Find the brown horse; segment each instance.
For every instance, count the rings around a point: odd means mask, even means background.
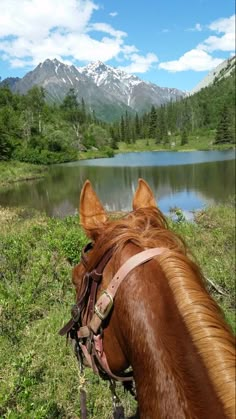
[[[132,365],[136,388],[140,417],[145,419],[172,418],[192,418],[219,419],[235,417],[235,353],[234,338],[223,318],[220,310],[207,291],[199,268],[187,250],[183,241],[167,228],[166,220],[156,205],[154,196],[150,188],[144,180],[140,179],[133,200],[133,211],[121,219],[110,220],[89,181],[85,182],[81,194],[79,211],[81,224],[87,235],[93,242],[93,246],[87,255],[87,261],[76,266],[73,272],[73,280],[79,300],[84,275],[86,270],[90,272],[112,247],[113,253],[104,270],[102,281],[98,289],[98,297],[109,284],[113,276],[124,262],[136,254],[150,248],[165,248],[160,254],[132,270],[118,288],[112,311],[104,328],[104,350],[110,370],[117,375]]]

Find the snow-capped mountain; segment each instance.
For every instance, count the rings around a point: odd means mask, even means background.
[[[73,88],[79,101],[83,98],[90,111],[94,110],[99,118],[106,120],[114,120],[120,117],[126,110],[131,113],[149,110],[153,104],[158,106],[171,100],[175,100],[180,98],[186,96],[186,92],[181,91],[177,89],[165,88],[160,87],[152,83],[145,82],[138,77],[99,62],[92,63],[84,67],[77,68],[73,65],[67,65],[55,59],[52,60],[48,59],[38,65],[34,70],[29,72],[21,79],[11,79],[9,86],[14,92],[18,92],[24,94],[31,88],[36,85],[41,86],[45,89],[47,100],[55,102],[61,102],[70,89]],[[9,79],[5,79],[0,83],[6,83]]]
[[[212,84],[217,80],[222,80],[220,79],[230,76],[234,71],[235,73],[236,60],[236,56],[233,57],[228,59],[219,64],[218,66],[208,73],[206,77],[195,87],[192,89],[190,93],[191,95]]]
[[[107,93],[115,98],[118,99],[136,111],[141,111],[145,110],[152,105],[156,105],[159,106],[173,99],[175,100],[187,95],[185,94],[187,93],[174,88],[163,88],[149,82],[145,82],[136,76],[125,72],[117,68],[106,65],[98,60],[97,62],[91,63],[85,67],[78,68],[78,71],[92,80],[97,86],[101,88]]]

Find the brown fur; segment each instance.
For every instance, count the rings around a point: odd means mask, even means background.
[[[235,355],[234,338],[223,318],[220,310],[207,291],[199,268],[187,251],[183,241],[167,228],[166,219],[156,207],[139,208],[136,201],[134,205],[137,209],[122,219],[114,221],[106,220],[103,215],[102,222],[86,224],[86,220],[82,221],[88,235],[95,240],[94,250],[90,251],[88,271],[92,269],[110,247],[114,247],[114,256],[105,270],[102,286],[104,289],[119,266],[133,254],[146,248],[165,247],[169,249],[164,254],[136,269],[126,279],[119,288],[115,301],[115,307],[105,333],[104,345],[110,367],[115,371],[119,371],[131,364],[134,371],[141,417],[146,419],[165,418],[195,418],[218,419],[235,417]],[[80,264],[74,271],[73,280],[78,292],[81,284],[82,273]]]

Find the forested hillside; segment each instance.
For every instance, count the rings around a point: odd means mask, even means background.
[[[153,106],[150,112],[141,116],[136,114],[135,118],[130,117],[127,113],[121,119],[120,123],[114,123],[113,128],[114,132],[119,141],[131,142],[141,138],[154,138],[157,144],[170,144],[175,140],[175,136],[180,135],[182,145],[188,141],[188,136],[193,135],[200,136],[207,133],[212,132],[213,143],[233,143],[235,140],[235,74],[219,81],[216,80],[214,84],[201,90],[201,91],[180,101],[172,102],[157,108]]]
[[[190,136],[194,139],[196,145],[205,136],[209,140],[203,145],[204,149],[215,144],[232,144],[235,140],[235,74],[217,81],[212,85],[203,89],[197,93],[180,101],[173,102],[157,107],[152,106],[150,113],[131,115],[127,112],[117,121],[111,124],[99,121],[94,113],[89,112],[84,101],[78,102],[74,90],[70,89],[62,103],[50,105],[45,100],[45,93],[42,88],[34,87],[25,95],[13,94],[7,86],[1,86],[0,91],[0,159],[5,160],[11,159],[44,164],[75,160],[79,158],[79,152],[89,150],[100,151],[109,156],[113,155],[113,150],[119,148],[120,142],[131,144],[140,139],[153,139],[158,146],[170,147],[176,145],[182,146],[187,144]]]
[[[74,160],[78,159],[78,155],[79,151],[96,146],[96,149],[106,149],[109,145],[109,130],[105,123],[98,121],[95,115],[88,112],[84,101],[78,103],[73,89],[70,90],[60,105],[56,104],[50,106],[45,100],[45,93],[42,88],[34,87],[25,95],[13,94],[7,86],[0,87],[0,159],[4,160],[12,159],[34,163],[38,163],[47,164]],[[110,149],[107,150],[108,155]]]

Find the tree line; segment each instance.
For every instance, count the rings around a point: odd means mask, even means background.
[[[216,82],[212,85],[203,89],[197,93],[175,102],[172,101],[159,107],[152,106],[150,111],[141,115],[130,116],[127,112],[121,118],[118,124],[116,121],[112,126],[113,136],[116,141],[123,141],[128,143],[135,142],[138,138],[143,138],[147,139],[151,138],[155,139],[156,144],[164,144],[168,145],[177,134],[181,137],[181,145],[188,143],[188,136],[197,133],[203,133],[210,130],[215,132],[214,139],[214,144],[235,143],[235,76],[233,75]]]
[[[95,113],[88,110],[84,101],[78,102],[76,95],[73,89],[71,88],[61,104],[56,104],[51,105],[46,102],[44,89],[40,87],[34,87],[28,91],[26,95],[13,94],[7,85],[0,88],[0,159],[13,159],[35,163],[40,163],[45,164],[75,160],[77,160],[79,151],[94,147],[98,149],[109,147],[111,139],[106,123],[99,121],[96,117]]]
[[[172,101],[159,107],[152,106],[149,112],[142,114],[131,115],[126,111],[119,120],[112,123],[108,123],[98,120],[94,112],[86,107],[84,100],[78,102],[75,91],[71,88],[61,104],[48,104],[45,99],[45,92],[43,88],[34,86],[26,95],[13,94],[8,86],[1,86],[0,91],[0,159],[12,159],[45,164],[66,161],[77,160],[79,152],[91,149],[98,150],[104,150],[109,157],[118,148],[119,142],[132,143],[139,139],[155,139],[156,144],[170,145],[177,134],[181,139],[181,145],[187,144],[189,134],[202,133],[211,130],[215,132],[214,144],[231,143],[235,142],[235,86],[234,74],[222,80],[217,81],[212,85],[203,89],[197,93],[176,102]]]

